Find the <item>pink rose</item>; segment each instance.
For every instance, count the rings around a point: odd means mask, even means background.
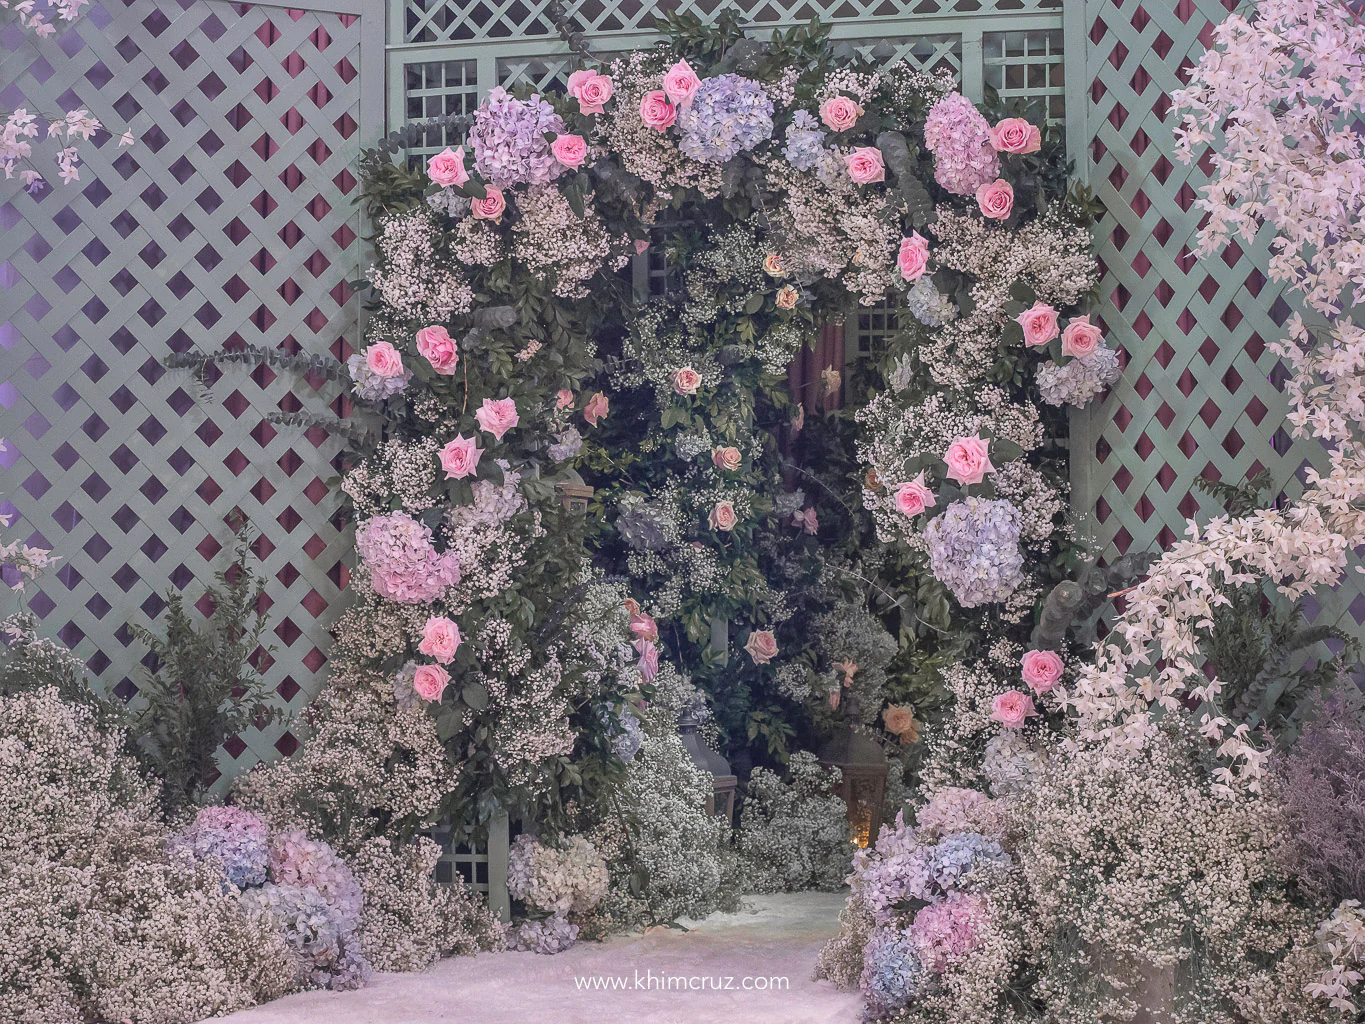
[[[678,395],[695,395],[701,382],[701,375],[690,366],[684,366],[675,371],[672,377],[673,390]]]
[[[1037,301],[1034,305],[1016,318],[1023,330],[1025,344],[1030,347],[1043,346],[1059,335],[1057,311],[1050,305]]]
[[[849,176],[855,183],[864,184],[885,181],[885,172],[883,157],[879,150],[874,147],[858,147],[844,157]]]
[[[438,665],[424,665],[417,668],[415,674],[413,682],[414,689],[418,696],[427,701],[439,701],[446,686],[450,680],[450,674],[443,668]]]
[[[767,630],[756,630],[751,633],[744,648],[750,655],[755,664],[765,664],[771,661],[777,654],[779,649],[774,636],[772,632]]]
[[[1062,355],[1076,357],[1085,357],[1094,353],[1098,347],[1103,336],[1100,327],[1090,324],[1089,315],[1074,317],[1062,333]]]
[[[902,276],[906,281],[916,281],[923,275],[927,267],[929,249],[927,240],[916,231],[910,237],[902,238],[897,259],[899,269]]]
[[[632,616],[640,614],[641,609],[639,604],[634,598],[626,598],[623,602],[623,606]]]
[[[1010,729],[1022,729],[1027,718],[1038,716],[1031,696],[1014,690],[1010,690],[995,697],[992,703],[991,719]]]
[[[936,505],[935,494],[924,484],[924,473],[920,472],[914,480],[900,484],[894,496],[895,507],[901,512],[910,518]]]
[[[465,438],[458,434],[455,439],[447,443],[439,452],[440,467],[446,472],[446,479],[462,479],[475,473],[476,469],[484,449],[477,447],[476,438]]]
[[[641,101],[640,108],[641,117],[645,125],[660,132],[664,131],[675,123],[676,117],[676,108],[670,103],[666,94],[661,90],[647,92]]]
[[[977,484],[983,480],[985,475],[996,471],[989,458],[987,442],[976,435],[969,437],[960,437],[951,443],[945,455],[947,466],[947,476],[963,485]]]
[[[571,407],[574,403],[574,395],[572,391],[568,389],[561,389],[557,391],[556,402],[556,407],[561,410]]]
[[[737,522],[737,515],[731,503],[725,501],[717,502],[708,516],[708,524],[712,530],[729,531],[733,529]]]
[[[643,681],[648,682],[652,681],[658,673],[659,659],[657,648],[651,640],[645,639],[638,639],[632,643],[639,655],[639,661],[638,665]]]
[[[472,199],[471,204],[471,216],[476,219],[487,219],[498,223],[506,209],[505,197],[501,189],[497,186],[489,184],[484,186],[486,193],[485,199]]]
[[[1012,186],[1003,179],[997,179],[993,182],[981,185],[977,190],[976,195],[980,211],[986,218],[1003,220],[1009,216],[1012,210],[1014,195]]]
[[[583,416],[590,426],[595,427],[599,421],[609,413],[609,403],[607,397],[601,392],[596,392],[588,401],[583,411]]]
[[[629,628],[636,638],[651,641],[656,641],[659,635],[656,621],[653,617],[645,613],[638,611],[630,615]]]
[[[456,344],[443,326],[434,325],[420,329],[416,334],[416,346],[420,355],[427,359],[437,374],[452,375],[459,361]]]
[[[377,376],[385,378],[400,376],[403,372],[402,357],[390,342],[377,342],[365,351],[365,362],[369,370]]]
[[[813,507],[793,513],[792,525],[803,529],[806,534],[815,536],[818,532],[818,519],[817,510]]]
[[[551,144],[551,151],[556,160],[561,164],[570,168],[579,167],[585,160],[587,153],[587,144],[581,135],[574,134],[562,134],[557,136]]]
[[[508,430],[518,425],[519,419],[514,400],[510,398],[497,400],[485,399],[474,415],[481,429],[492,434],[500,442]]]
[[[713,448],[712,456],[713,464],[719,469],[732,472],[739,469],[742,461],[742,456],[739,450],[732,446]]]
[[[644,239],[636,239],[633,244],[636,255],[643,255],[648,249],[650,244],[648,240]]]
[[[998,152],[1018,154],[1027,154],[1037,152],[1041,149],[1041,136],[1040,129],[1023,118],[1006,118],[999,122],[991,131],[991,145]]]
[[[462,641],[458,625],[448,617],[429,617],[424,626],[423,638],[418,647],[419,652],[434,658],[443,665],[450,665]]]
[[[799,293],[797,289],[790,285],[785,285],[776,292],[775,301],[775,306],[780,309],[789,310],[795,307],[799,299]]]
[[[463,145],[454,150],[447,147],[444,151],[428,159],[427,166],[428,177],[436,184],[445,187],[462,185],[470,178],[464,164],[464,156]]]
[[[589,114],[602,113],[606,102],[611,98],[614,90],[614,84],[611,77],[591,70],[580,70],[572,73],[568,81],[568,94],[579,101],[580,114]]]
[[[1050,650],[1030,650],[1021,657],[1021,674],[1024,682],[1037,693],[1041,694],[1053,689],[1060,680],[1063,672],[1063,661],[1058,654]]]
[[[684,58],[674,65],[664,74],[662,82],[664,92],[668,100],[679,107],[687,107],[702,83]]]
[[[819,108],[819,115],[824,124],[833,132],[844,132],[853,127],[859,117],[864,113],[864,109],[849,97],[836,96],[824,101]]]

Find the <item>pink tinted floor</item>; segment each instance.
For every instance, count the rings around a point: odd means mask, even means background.
[[[803,893],[747,897],[745,910],[735,914],[717,914],[683,931],[661,928],[600,943],[582,943],[555,957],[513,952],[444,960],[421,974],[379,974],[368,988],[349,993],[311,992],[298,994],[216,1020],[241,1024],[623,1024],[857,1024],[860,998],[811,978],[818,950],[837,931],[843,893]],[[587,990],[588,978],[624,979],[625,991]],[[664,977],[693,978],[691,991],[664,988]],[[734,989],[713,989],[732,977]]]

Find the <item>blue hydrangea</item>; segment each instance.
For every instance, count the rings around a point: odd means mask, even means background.
[[[564,915],[556,914],[542,920],[526,920],[513,929],[509,937],[509,944],[516,950],[552,955],[568,949],[576,942],[579,932],[578,926],[570,923]]]
[[[347,364],[348,370],[353,381],[353,390],[359,398],[369,401],[380,401],[402,392],[406,387],[412,376],[412,371],[405,369],[401,375],[390,377],[384,377],[376,374],[368,368],[363,353],[357,353],[348,358]]]
[[[906,307],[920,322],[929,327],[937,327],[956,318],[957,309],[951,298],[939,292],[929,276],[925,276],[918,279],[909,290],[906,297]]]
[[[726,74],[703,80],[690,105],[680,112],[677,122],[681,137],[679,148],[683,154],[698,161],[721,164],[771,138],[773,105],[760,83],[735,74]]]
[[[783,151],[785,157],[790,165],[798,171],[811,171],[819,165],[824,154],[823,143],[826,132],[818,127],[818,123],[814,115],[804,110],[797,110],[787,131],[787,143]]]
[[[894,928],[876,928],[864,950],[864,968],[860,978],[860,989],[867,1003],[870,1014],[875,1017],[889,1017],[904,1009],[915,996],[922,982],[924,971],[908,931]]]
[[[266,881],[268,857],[268,829],[258,816],[239,808],[214,806],[201,809],[194,820],[184,831],[173,837],[168,845],[172,853],[197,861],[212,861],[221,866],[225,882],[240,889],[259,885]]]
[[[619,728],[611,727],[611,743],[613,751],[621,760],[628,763],[633,760],[644,739],[644,730],[638,718],[628,707],[618,706],[613,708],[620,723]],[[604,708],[598,712],[603,723],[610,723],[612,719]]]
[[[336,989],[358,988],[364,985],[371,972],[360,948],[357,935],[348,929],[318,890],[310,886],[267,883],[261,887],[247,890],[241,898],[242,908],[250,918],[262,920],[281,935],[297,957],[298,978],[302,983]]]
[[[564,172],[565,168],[552,155],[546,133],[561,134],[567,130],[562,118],[537,94],[526,100],[517,100],[500,87],[493,87],[475,114],[475,123],[469,134],[478,173],[486,180],[500,187],[524,183],[539,185],[548,183]]]
[[[944,891],[956,888],[967,888],[971,883],[972,877],[976,872],[1008,868],[1013,862],[997,842],[975,833],[956,833],[945,837],[932,848],[929,869],[935,884]]]
[[[1021,519],[1018,509],[1008,501],[970,497],[951,503],[943,514],[932,520],[924,530],[933,576],[950,589],[961,606],[966,608],[1006,600],[1022,582],[1023,557],[1019,547]]]
[[[1116,350],[1102,346],[1089,356],[1072,358],[1062,365],[1049,362],[1039,363],[1036,375],[1041,397],[1045,403],[1056,406],[1067,404],[1082,408],[1118,380],[1122,372]]]

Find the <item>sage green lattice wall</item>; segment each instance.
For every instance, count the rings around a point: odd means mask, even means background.
[[[1207,177],[1204,167],[1176,162],[1168,94],[1185,83],[1182,71],[1197,61],[1211,38],[1210,29],[1239,4],[1232,0],[1088,0],[1068,7],[1069,31],[1086,39],[1084,66],[1072,48],[1070,81],[1089,90],[1084,103],[1074,103],[1068,131],[1085,146],[1082,170],[1109,210],[1096,233],[1104,273],[1100,314],[1110,339],[1127,353],[1123,380],[1101,401],[1073,419],[1073,461],[1077,506],[1094,511],[1094,536],[1106,554],[1167,547],[1183,533],[1186,518],[1220,514],[1219,504],[1194,486],[1201,475],[1233,482],[1267,468],[1277,491],[1293,495],[1307,461],[1321,461],[1323,450],[1312,442],[1293,443],[1282,427],[1286,405],[1277,383],[1284,373],[1267,344],[1278,338],[1289,311],[1277,285],[1268,281],[1266,247],[1230,245],[1221,255],[1199,261],[1192,253],[1201,213],[1193,204]],[[1309,615],[1357,631],[1365,619],[1365,601],[1357,573]]]

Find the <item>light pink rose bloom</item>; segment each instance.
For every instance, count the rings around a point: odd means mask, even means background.
[[[413,684],[415,692],[423,699],[430,702],[439,701],[446,686],[450,680],[450,675],[445,669],[438,665],[423,665],[416,669]]]
[[[648,249],[650,244],[648,240],[644,239],[636,239],[634,242],[634,250],[637,255],[643,255]]]
[[[712,456],[713,464],[719,469],[732,472],[738,470],[742,462],[742,456],[739,450],[732,446],[713,448]]]
[[[557,391],[557,397],[556,407],[561,410],[571,407],[574,403],[574,395],[572,391],[568,389],[561,389]]]
[[[874,147],[858,147],[844,157],[849,176],[855,183],[866,184],[884,181],[885,177],[884,161],[881,152]]]
[[[977,484],[983,480],[985,475],[996,471],[990,460],[988,453],[988,443],[977,435],[969,437],[960,437],[951,443],[945,455],[947,466],[947,476],[963,485]]]
[[[455,439],[447,443],[439,452],[440,467],[446,472],[446,479],[462,479],[474,474],[484,449],[477,447],[476,438],[465,438],[460,434]]]
[[[1089,322],[1089,315],[1074,317],[1062,333],[1062,355],[1076,357],[1084,357],[1093,354],[1097,349],[1103,337],[1101,329]]]
[[[836,96],[826,100],[820,105],[819,112],[820,119],[833,132],[843,132],[853,127],[859,117],[864,113],[864,109],[852,99],[844,96]]]
[[[793,513],[792,525],[803,529],[806,534],[815,536],[818,532],[818,519],[817,510],[813,507]]]
[[[366,349],[365,360],[367,368],[377,376],[385,378],[400,376],[403,372],[402,357],[390,342],[378,342]]]
[[[1049,650],[1030,650],[1021,657],[1021,673],[1023,681],[1036,693],[1041,694],[1053,689],[1061,679],[1064,667],[1062,659],[1056,652]]]
[[[640,109],[641,118],[645,125],[661,132],[672,126],[676,120],[676,108],[670,103],[666,94],[661,90],[647,92],[641,100]]]
[[[571,73],[568,82],[568,94],[579,102],[580,113],[585,114],[603,113],[605,103],[613,96],[614,83],[611,77],[591,70],[581,70]]]
[[[463,145],[453,150],[448,147],[442,152],[430,158],[427,163],[427,172],[430,179],[436,184],[445,187],[462,185],[470,178],[464,164],[464,156]]]
[[[722,531],[731,531],[737,523],[737,515],[731,503],[723,501],[716,504],[708,515],[708,523],[711,529]]]
[[[1026,346],[1035,347],[1045,345],[1059,335],[1058,312],[1051,306],[1037,300],[1033,306],[1018,316],[1016,320],[1022,327]]]
[[[485,199],[471,199],[471,216],[476,219],[486,219],[496,222],[500,221],[506,207],[505,197],[501,189],[497,186],[490,184],[484,186],[486,193]]]
[[[936,505],[935,494],[925,485],[923,471],[914,480],[900,484],[894,496],[894,500],[897,510],[909,517],[915,516]]]
[[[429,617],[424,626],[422,640],[418,646],[419,652],[433,658],[443,665],[450,665],[462,641],[458,624],[446,617]]]
[[[652,681],[658,673],[659,661],[658,651],[654,643],[647,639],[638,639],[632,643],[639,655],[639,661],[638,665],[642,679],[646,682]]]
[[[627,598],[623,601],[623,605],[630,615],[634,616],[640,614],[641,610],[639,603],[634,598]]]
[[[779,649],[773,633],[768,630],[756,630],[751,633],[744,648],[750,655],[755,664],[765,664],[771,661],[777,654]]]
[[[1013,187],[1004,179],[997,179],[993,182],[981,185],[977,190],[976,195],[980,211],[986,218],[1003,220],[1009,216],[1012,210],[1014,198]]]
[[[513,399],[508,398],[499,400],[485,399],[474,415],[482,430],[492,434],[500,442],[508,430],[519,425],[519,416]]]
[[[998,152],[1017,154],[1027,154],[1037,152],[1041,149],[1041,136],[1040,129],[1023,118],[1006,118],[999,122],[991,131],[991,145]]]
[[[664,92],[668,100],[679,107],[687,107],[700,86],[701,81],[684,58],[674,65],[664,74],[662,82]]]
[[[916,281],[923,275],[927,267],[929,248],[927,240],[917,232],[912,232],[912,236],[902,238],[897,258],[898,267],[903,278],[907,281]]]
[[[1014,690],[1010,690],[995,697],[992,703],[991,719],[1010,729],[1020,729],[1024,727],[1027,718],[1038,716],[1034,706],[1032,696]]]
[[[561,164],[570,168],[578,168],[584,161],[587,154],[587,144],[581,135],[574,134],[562,134],[557,136],[551,144],[551,151],[556,160]]]
[[[651,641],[656,641],[659,635],[656,620],[651,616],[638,610],[630,616],[629,629],[636,638]]]
[[[677,395],[695,395],[701,383],[701,375],[690,366],[684,366],[675,371],[672,377],[673,390]]]
[[[423,328],[416,332],[416,346],[418,351],[431,365],[437,374],[450,375],[454,373],[459,360],[456,343],[450,336],[444,326],[434,325]]]
[[[596,392],[588,401],[583,411],[583,416],[590,426],[595,427],[600,420],[609,414],[609,402],[606,396],[601,392]]]

